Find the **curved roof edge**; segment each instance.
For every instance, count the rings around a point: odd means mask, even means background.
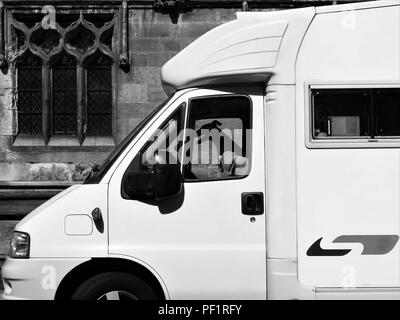
[[[356,2],[352,3],[336,5],[326,6],[317,7],[316,12],[317,14],[322,13],[329,13],[334,12],[345,11],[376,8],[382,7],[395,6],[400,4],[400,0],[380,0],[378,1],[376,0],[374,1]]]
[[[170,60],[162,67],[161,74],[163,85],[166,91],[213,84],[262,81],[274,74],[280,79],[273,79],[282,83],[295,83],[294,67],[298,49],[306,30],[315,14],[315,6],[310,8],[263,12],[238,12],[236,20],[220,25],[200,37]]]

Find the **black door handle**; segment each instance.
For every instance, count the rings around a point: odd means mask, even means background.
[[[242,209],[242,213],[245,215],[262,215],[264,212],[264,197],[262,192],[246,192],[241,194]]]

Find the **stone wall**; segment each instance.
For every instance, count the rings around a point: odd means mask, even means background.
[[[168,14],[157,13],[150,9],[129,9],[129,52],[131,68],[127,73],[116,67],[114,81],[115,121],[114,140],[117,145],[141,120],[166,98],[165,94],[161,86],[160,75],[160,68],[169,59],[201,35],[220,24],[235,19],[235,14],[238,9],[195,9],[180,15],[178,22],[174,24]],[[84,179],[89,164],[101,162],[113,148],[109,146],[25,146],[16,146],[13,141],[16,130],[16,105],[12,87],[13,75],[14,70],[8,70],[7,74],[0,73],[0,181],[78,181]],[[114,48],[119,46],[118,39],[114,39]]]

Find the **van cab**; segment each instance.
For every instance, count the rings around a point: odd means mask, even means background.
[[[391,0],[267,12],[239,12],[236,20],[213,29],[187,47],[163,66],[161,75],[164,88],[169,97],[135,128],[101,165],[94,168],[84,184],[70,187],[33,211],[16,226],[11,243],[10,255],[1,271],[5,288],[2,299],[80,299],[103,300],[154,299],[340,299],[400,298],[400,292],[400,55],[400,1]]]

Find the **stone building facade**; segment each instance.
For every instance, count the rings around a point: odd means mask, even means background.
[[[66,1],[8,0],[1,3],[0,67],[0,181],[81,181],[87,172],[89,164],[101,162],[113,148],[157,105],[166,98],[160,83],[160,68],[167,60],[204,33],[220,24],[235,19],[235,13],[239,10],[272,10],[284,7],[306,6],[317,2],[268,0],[260,1],[203,1],[199,0],[153,1],[128,1],[102,0],[92,1],[72,0]],[[329,1],[322,1],[316,4],[333,3]]]
[[[92,1],[74,0],[3,0],[0,5],[0,257],[6,253],[7,240],[12,229],[19,217],[11,217],[15,206],[27,212],[59,190],[48,191],[43,197],[39,197],[44,182],[48,187],[57,182],[58,187],[81,182],[89,171],[92,164],[101,162],[116,145],[155,107],[166,98],[160,79],[160,68],[169,59],[197,38],[212,28],[234,19],[238,10],[266,10],[338,3],[347,1],[269,0],[113,0],[96,0]],[[30,192],[21,192],[19,199],[16,190],[28,185]],[[30,206],[24,207],[24,197],[29,197]]]

